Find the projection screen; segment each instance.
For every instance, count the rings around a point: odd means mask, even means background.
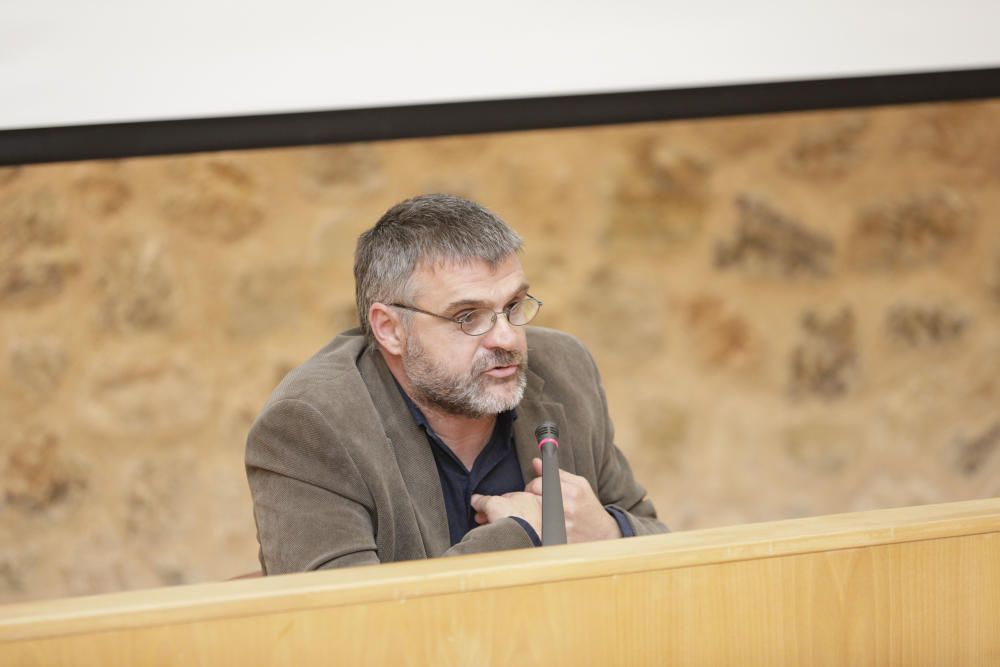
[[[1000,93],[1000,42],[994,32],[1000,21],[1000,4],[992,0],[796,2],[792,0],[675,2],[512,1],[498,5],[440,0],[418,3],[383,0],[360,3],[290,0],[280,3],[177,0],[170,2],[37,0],[30,3],[3,0],[0,22],[0,160],[6,162],[165,152],[172,141],[182,150],[349,140],[809,108],[993,96]],[[424,112],[441,118],[410,123]],[[146,133],[130,136],[127,125]],[[152,128],[167,133],[153,140]]]

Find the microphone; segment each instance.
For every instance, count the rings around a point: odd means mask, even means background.
[[[567,543],[564,512],[561,491],[561,486],[558,462],[558,445],[559,428],[554,422],[546,421],[536,428],[535,435],[541,453],[542,467],[542,542],[543,546]]]

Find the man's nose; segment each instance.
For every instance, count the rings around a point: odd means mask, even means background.
[[[517,342],[518,333],[513,325],[510,324],[505,313],[500,313],[496,315],[496,320],[491,330],[485,334],[485,338],[484,343],[489,347],[497,347],[507,349],[511,349]]]

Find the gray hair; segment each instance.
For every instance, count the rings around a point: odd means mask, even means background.
[[[356,247],[354,269],[357,307],[361,329],[373,341],[368,319],[369,308],[374,302],[388,303],[409,300],[409,279],[419,267],[441,262],[467,264],[479,260],[493,267],[521,249],[522,241],[518,234],[497,216],[480,205],[461,197],[444,194],[428,194],[405,200],[390,208],[372,228],[361,234]]]

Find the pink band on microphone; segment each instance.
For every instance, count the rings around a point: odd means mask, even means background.
[[[553,443],[558,449],[559,445],[557,440],[553,438],[544,438],[537,444],[540,450],[545,443]]]

